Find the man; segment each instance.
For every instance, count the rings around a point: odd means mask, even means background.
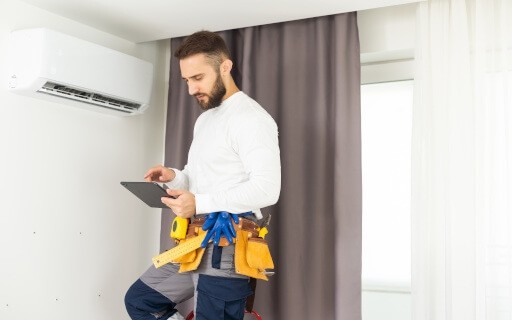
[[[149,169],[145,176],[146,181],[166,182],[169,187],[168,193],[171,197],[161,199],[178,217],[189,218],[205,217],[210,213],[225,212],[235,215],[244,214],[244,218],[256,221],[263,217],[259,209],[276,203],[279,197],[281,180],[277,124],[260,105],[238,89],[230,73],[233,66],[228,49],[222,38],[214,33],[205,30],[190,35],[175,52],[175,57],[179,59],[182,78],[188,85],[189,94],[195,97],[204,111],[196,121],[193,139],[189,152],[187,164],[183,170],[158,166]],[[152,266],[130,287],[124,299],[130,318],[139,320],[154,319],[172,319],[177,304],[194,296],[196,320],[243,319],[245,300],[251,293],[248,277],[235,271],[234,264],[234,245],[219,247],[211,243],[207,247],[196,271],[178,273],[179,265],[170,263],[159,268]]]

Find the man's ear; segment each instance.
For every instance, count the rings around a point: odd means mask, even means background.
[[[220,70],[222,75],[226,75],[230,74],[231,71],[233,66],[233,62],[231,60],[227,59],[223,61],[220,66]]]

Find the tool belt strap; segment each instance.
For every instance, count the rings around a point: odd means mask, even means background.
[[[251,220],[244,218],[239,218],[239,223],[237,224],[233,223],[235,230],[241,230],[248,231],[251,235],[251,237],[257,237],[259,232],[259,225],[255,222]],[[206,219],[207,218],[201,217],[202,218],[197,218],[191,223],[189,225],[186,238],[194,237],[198,235],[200,230]],[[223,237],[220,242],[218,246],[225,246],[229,245],[228,241]]]

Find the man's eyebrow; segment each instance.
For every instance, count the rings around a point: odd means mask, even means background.
[[[205,73],[201,73],[199,74],[198,74],[191,76],[187,78],[188,77],[182,77],[183,80],[189,80],[187,79],[197,78],[205,75],[203,74]]]

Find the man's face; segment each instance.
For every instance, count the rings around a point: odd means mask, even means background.
[[[219,74],[219,70],[215,70],[213,66],[209,64],[204,54],[197,54],[180,60],[180,66],[182,77],[187,83],[189,91],[189,94],[195,96],[200,106],[204,111],[212,108],[218,107],[221,103],[226,92],[225,86]]]

